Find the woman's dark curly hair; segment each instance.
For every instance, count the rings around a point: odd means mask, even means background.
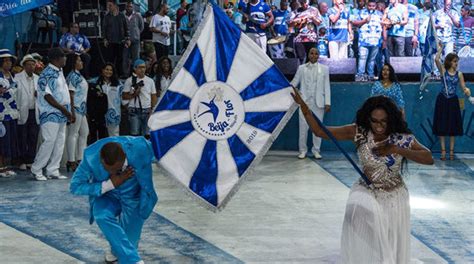
[[[388,97],[382,95],[378,96],[371,97],[365,101],[361,108],[357,111],[356,118],[356,123],[357,127],[362,128],[362,133],[366,139],[367,134],[371,129],[370,118],[373,111],[377,109],[383,109],[387,114],[387,121],[386,134],[388,135],[396,133],[409,134],[413,133],[409,129],[407,123],[403,118],[402,113],[393,100]]]
[[[75,70],[75,65],[79,56],[80,59],[80,55],[73,53],[72,54],[68,54],[67,57],[66,63],[64,67],[63,66],[63,71],[65,76],[68,76],[69,73]]]
[[[383,67],[387,66],[389,69],[389,80],[394,83],[398,82],[398,80],[396,76],[395,71],[392,65],[388,63],[385,63],[380,71],[379,76],[379,81],[382,81],[383,78],[382,77]]]

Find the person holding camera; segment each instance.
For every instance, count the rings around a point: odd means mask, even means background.
[[[146,69],[145,60],[139,59],[134,62],[134,72],[132,76],[125,81],[123,94],[122,98],[129,101],[129,112],[130,132],[132,136],[145,136],[148,132],[147,125],[147,121],[152,109],[157,104],[157,94],[154,81],[149,77],[145,75]]]

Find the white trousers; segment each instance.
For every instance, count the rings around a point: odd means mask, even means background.
[[[265,34],[264,33],[260,34],[256,33],[246,33],[247,36],[251,39],[262,49],[265,54],[267,50],[267,38]]]
[[[68,126],[67,127],[67,137],[66,142],[67,146],[66,147],[67,157],[68,161],[72,162],[82,160],[83,154],[85,149],[87,145],[87,139],[89,132],[89,130],[86,116],[78,114],[76,116],[76,121]]]
[[[65,142],[66,127],[66,123],[60,123],[48,122],[40,126],[40,131],[43,141],[36,155],[35,160],[31,168],[31,172],[36,175],[43,175],[42,171],[45,166],[46,168],[46,175],[59,175],[60,162],[63,154]]]
[[[119,136],[119,126],[107,126],[108,133],[109,137]]]
[[[328,45],[329,49],[329,55],[331,59],[340,59],[347,58],[348,56],[348,43],[346,42],[342,42],[330,41]]]
[[[299,110],[299,153],[306,153],[308,149],[307,146],[307,139],[309,127],[303,115],[301,110]],[[324,108],[320,108],[316,106],[316,102],[313,100],[306,101],[308,106],[319,119],[323,122],[324,114]],[[312,152],[320,152],[321,141],[321,137],[317,137],[311,132],[312,136],[313,144],[312,148]]]

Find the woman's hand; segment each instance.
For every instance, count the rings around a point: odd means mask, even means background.
[[[309,109],[307,105],[301,97],[301,96],[298,90],[294,87],[293,88],[293,93],[291,93],[292,96],[295,101],[299,106],[300,104],[301,111],[302,109],[303,114],[305,114],[309,113]]]
[[[471,92],[469,88],[465,88],[464,91],[465,95],[469,97],[471,96]]]

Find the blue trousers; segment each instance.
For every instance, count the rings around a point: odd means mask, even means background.
[[[150,108],[143,109],[137,108],[129,108],[130,135],[135,136],[144,136],[148,134],[148,128],[147,124],[149,115],[151,110]]]
[[[138,254],[138,245],[144,221],[139,215],[139,204],[138,199],[125,199],[115,195],[109,195],[107,194],[96,198],[93,207],[93,215],[99,227],[111,246],[112,252],[118,259],[120,264],[131,263],[135,263],[141,260],[140,256]]]

